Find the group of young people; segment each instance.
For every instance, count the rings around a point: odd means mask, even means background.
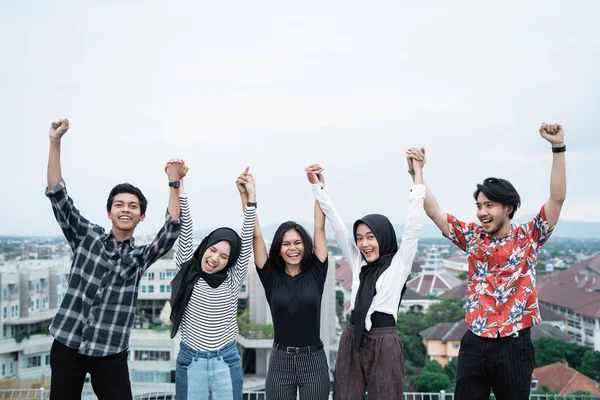
[[[327,192],[321,165],[311,164],[305,170],[315,200],[313,239],[300,224],[288,220],[279,226],[268,250],[258,222],[256,184],[248,167],[236,179],[243,211],[241,238],[233,229],[225,227],[214,230],[194,250],[192,217],[183,182],[188,170],[182,159],[170,159],[165,166],[169,190],[169,202],[164,225],[150,245],[136,246],[132,235],[138,223],[144,219],[148,202],[140,190],[129,184],[118,184],[110,193],[106,208],[113,227],[109,233],[82,217],[67,193],[60,166],[60,143],[70,124],[66,119],[51,123],[47,192],[56,218],[74,253],[68,288],[49,330],[55,338],[51,351],[51,400],[79,399],[87,372],[99,400],[132,399],[127,362],[127,350],[141,276],[150,265],[169,251],[179,236],[179,246],[176,258],[178,272],[172,283],[171,307],[172,337],[179,331],[182,339],[176,362],[176,399],[242,399],[243,370],[236,344],[238,291],[247,273],[251,254],[273,316],[274,337],[265,386],[267,400],[310,399],[328,399],[331,391],[328,362],[320,336],[321,301],[329,263],[324,221],[329,220],[335,237],[353,273],[350,323],[341,336],[334,375],[333,398],[346,400],[371,399],[402,399],[404,386],[404,361],[402,347],[396,331],[397,313],[418,246],[424,213],[435,223],[443,235],[468,254],[469,265],[465,320],[469,329],[460,343],[455,400],[488,399],[492,388],[497,399],[528,399],[534,356],[529,329],[540,322],[535,283],[536,256],[557,223],[566,192],[564,131],[560,125],[543,123],[538,132],[552,145],[553,156],[549,198],[532,220],[519,226],[510,223],[521,201],[516,189],[505,179],[489,178],[478,184],[474,195],[479,223],[466,224],[441,209],[422,177],[426,160],[424,148],[409,148],[405,154],[413,184],[409,194],[406,223],[400,246],[390,220],[382,214],[369,214],[355,221],[350,233]],[[375,196],[385,195],[385,188],[367,188]]]

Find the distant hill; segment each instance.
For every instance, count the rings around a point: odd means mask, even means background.
[[[558,224],[553,235],[555,237],[583,239],[584,238],[600,239],[600,222],[561,221]],[[424,223],[421,237],[426,238],[441,238],[442,236],[437,227],[432,223],[428,221]],[[263,236],[270,239],[274,234],[279,225],[274,224],[270,224],[262,227]],[[404,229],[404,224],[394,224],[397,236],[400,238]],[[299,223],[312,235],[314,228],[312,223]],[[195,234],[199,236],[204,236],[212,231],[213,228],[196,231]],[[518,224],[532,219],[533,215],[516,219],[514,222]],[[333,232],[331,227],[327,223],[326,227],[327,237],[333,240]],[[352,232],[352,224],[346,224],[349,231]]]

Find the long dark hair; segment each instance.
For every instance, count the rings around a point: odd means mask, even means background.
[[[482,184],[477,184],[477,188],[474,193],[474,197],[477,202],[478,194],[482,193],[491,201],[507,206],[512,206],[512,210],[509,215],[509,219],[512,219],[517,209],[519,208],[521,201],[519,194],[511,183],[504,179],[491,177],[484,180]]]
[[[301,269],[304,271],[308,269],[312,265],[313,249],[314,249],[313,242],[311,238],[305,229],[294,221],[286,221],[279,226],[275,233],[269,252],[269,257],[274,267],[281,271],[285,271],[285,263],[280,253],[283,237],[286,232],[290,230],[295,230],[300,235],[304,248],[304,252],[301,264]]]

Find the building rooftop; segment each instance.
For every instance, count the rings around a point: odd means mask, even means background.
[[[595,319],[600,319],[600,255],[595,256],[572,265],[569,269],[562,271],[556,271],[549,274],[537,281],[538,293],[538,297],[540,301],[569,309],[578,314]]]
[[[537,379],[540,386],[544,384],[548,386],[549,389],[558,391],[560,395],[566,395],[574,392],[578,390],[588,391],[597,396],[600,396],[600,383],[597,382],[562,363],[557,362],[552,364],[537,368],[533,372]]]

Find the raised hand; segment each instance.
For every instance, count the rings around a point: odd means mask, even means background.
[[[552,124],[542,123],[539,129],[539,131],[542,137],[552,144],[553,147],[559,147],[564,145],[564,132],[562,126],[559,124]]]
[[[407,162],[409,163],[409,167],[412,163],[413,170],[422,170],[426,162],[425,152],[425,148],[418,148],[412,147],[414,148],[409,148],[406,152]]]
[[[236,180],[236,185],[241,196],[243,205],[248,201],[256,202],[256,188],[255,181],[252,174],[249,171],[249,165],[238,177]]]
[[[311,184],[324,183],[324,178],[323,173],[324,169],[318,164],[312,164],[305,168],[305,170],[308,179]]]
[[[185,164],[185,162],[181,159],[170,159],[165,166],[165,172],[171,182],[175,181],[179,181],[185,177],[189,169]]]
[[[49,137],[52,139],[61,139],[64,134],[68,131],[69,127],[69,123],[68,119],[60,119],[60,120],[56,122],[52,122],[49,131]]]

